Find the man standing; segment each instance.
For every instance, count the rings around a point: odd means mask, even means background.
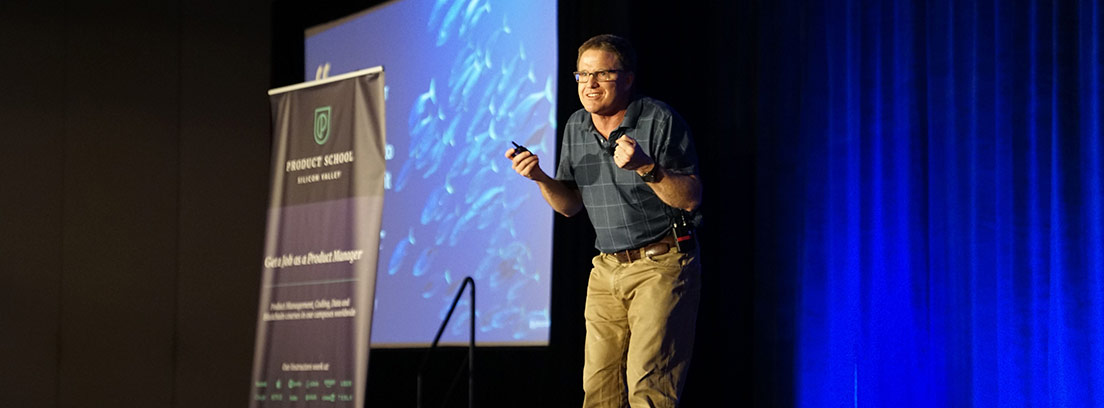
[[[598,35],[580,45],[575,76],[582,108],[571,116],[565,126],[556,178],[551,178],[539,167],[539,157],[527,151],[508,150],[515,172],[536,182],[549,205],[560,214],[573,217],[584,205],[596,232],[599,254],[593,258],[585,308],[586,336],[583,384],[585,393],[584,407],[676,407],[691,356],[700,290],[700,263],[692,234],[692,214],[700,204],[702,187],[697,174],[697,159],[688,128],[680,116],[663,102],[633,94],[636,54],[627,40],[613,35]]]

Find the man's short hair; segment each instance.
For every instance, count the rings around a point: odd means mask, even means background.
[[[602,50],[615,55],[622,65],[621,69],[629,71],[635,72],[637,59],[636,53],[631,44],[627,39],[611,34],[603,34],[592,37],[583,43],[578,49],[577,64],[583,53],[588,50],[595,49]]]

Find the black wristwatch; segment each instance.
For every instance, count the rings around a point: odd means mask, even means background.
[[[654,164],[652,168],[646,173],[640,176],[643,181],[647,183],[654,183],[659,181],[660,177],[660,172],[658,171],[659,167],[658,164]]]

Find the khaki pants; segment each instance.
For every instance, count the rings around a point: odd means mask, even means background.
[[[586,336],[583,382],[585,394],[583,407],[676,407],[682,389],[692,350],[700,291],[700,265],[695,254],[683,254],[673,250],[669,253],[622,264],[612,255],[600,254],[593,258],[585,308]]]

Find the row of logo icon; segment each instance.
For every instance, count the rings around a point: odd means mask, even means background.
[[[354,396],[350,394],[340,394],[332,393],[323,395],[313,394],[307,394],[302,396],[296,395],[272,394],[255,394],[255,400],[260,401],[275,401],[298,402],[309,402],[313,401],[330,402],[348,402],[354,400]]]
[[[279,378],[273,385],[277,389],[282,389],[285,387],[290,390],[297,388],[318,388],[322,386],[328,388],[332,388],[339,385],[343,388],[349,388],[353,386],[353,381],[349,380],[343,380],[339,381],[335,379],[297,381],[293,379],[289,379],[285,382]],[[269,381],[259,381],[255,383],[255,388],[269,388]]]

